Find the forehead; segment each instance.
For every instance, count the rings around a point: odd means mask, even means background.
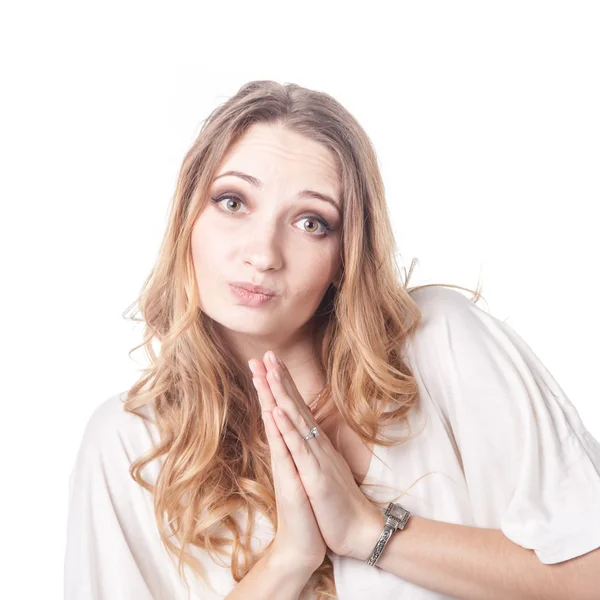
[[[328,191],[338,197],[340,190],[339,171],[335,155],[328,148],[313,140],[280,125],[259,123],[252,126],[228,149],[216,174],[229,170],[238,170],[247,172],[267,184],[274,180],[288,181],[304,185],[310,183],[315,185],[319,184],[328,186]]]

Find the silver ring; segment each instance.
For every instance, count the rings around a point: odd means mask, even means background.
[[[316,426],[312,428],[307,436],[302,439],[305,441],[306,441],[318,435],[318,431]]]

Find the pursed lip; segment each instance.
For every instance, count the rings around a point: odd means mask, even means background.
[[[259,293],[270,296],[274,296],[277,295],[275,291],[271,289],[262,286],[258,286],[248,282],[240,281],[233,282],[229,284],[235,287],[241,288],[253,293]]]

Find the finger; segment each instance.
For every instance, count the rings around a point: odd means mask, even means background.
[[[271,454],[271,464],[275,486],[277,491],[289,490],[302,485],[301,479],[294,461],[287,447],[287,445],[274,420],[272,411],[264,411],[263,417]]]
[[[275,355],[272,351],[267,351],[263,357],[263,361],[258,361],[259,364],[254,363],[253,367],[257,372],[264,373],[265,380],[267,380],[269,373],[273,373],[277,370],[281,371],[283,388],[292,399],[297,402],[304,416],[310,422],[315,420],[312,413],[304,401],[297,388],[286,365],[279,359]],[[272,357],[275,357],[275,362],[273,362]]]
[[[286,444],[274,420],[272,411],[265,411],[263,414],[263,418],[268,439],[272,458],[283,463],[287,461],[288,465],[293,465],[290,463],[291,457]]]
[[[282,408],[287,418],[295,428],[299,435],[305,436],[314,427],[318,427],[319,434],[316,439],[311,439],[311,452],[316,455],[319,460],[323,460],[323,453],[327,454],[331,451],[328,447],[331,443],[318,425],[314,417],[304,402],[297,402],[291,398],[283,384],[283,377],[282,381],[278,381],[274,374],[279,371],[281,367],[279,367],[273,371],[270,371],[267,376],[267,382],[271,389],[278,407]],[[306,414],[307,410],[310,416],[307,418]],[[291,381],[291,376],[287,379]]]
[[[262,410],[271,410],[277,406],[277,405],[269,385],[266,380],[267,370],[263,361],[256,359],[249,359],[248,364],[253,374],[253,379],[256,380],[255,387],[259,393],[259,401],[261,402]]]
[[[273,399],[273,404],[282,407],[298,431],[303,435],[317,425],[316,419],[302,398],[285,363],[272,352],[268,351],[263,355],[264,362],[254,367],[261,372],[267,367],[266,372],[265,387],[269,389],[269,394]],[[334,449],[333,445],[326,435],[322,433],[321,438],[312,450],[318,455],[323,451],[330,456]],[[273,375],[277,370],[281,376],[280,382]],[[275,356],[276,366],[271,359],[271,355]]]
[[[259,401],[261,405],[261,412],[274,409],[277,405],[269,386],[264,377],[258,377],[256,376],[252,378],[253,384],[257,392]]]
[[[277,404],[283,407],[287,415],[292,421],[301,432],[307,425],[309,429],[317,425],[316,420],[308,407],[300,395],[294,382],[289,372],[281,361],[277,367],[270,367],[266,375],[266,379]],[[279,381],[276,377],[277,372],[280,377]]]
[[[258,395],[258,400],[260,403],[260,409],[263,414],[263,419],[265,411],[269,410],[273,410],[277,405],[269,387],[269,385],[264,379],[260,380],[253,377],[252,379],[252,383]]]
[[[278,407],[272,413],[274,416],[275,422],[299,473],[301,478],[315,477],[320,469],[320,465],[317,457],[313,451],[313,444],[318,441],[318,436],[305,441],[294,425],[286,415],[285,412]]]

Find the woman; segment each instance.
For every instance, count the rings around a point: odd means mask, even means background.
[[[65,568],[67,599],[289,599],[293,598],[388,599],[564,597],[592,598],[600,569],[600,449],[555,380],[524,341],[510,327],[481,309],[457,290],[432,285],[409,289],[396,270],[394,241],[375,153],[364,130],[332,97],[294,85],[254,80],[212,113],[184,160],[159,256],[138,304],[147,329],[143,345],[152,363],[129,392],[107,399],[89,419],[70,481],[70,503]],[[405,522],[383,545],[386,506],[400,500]]]

